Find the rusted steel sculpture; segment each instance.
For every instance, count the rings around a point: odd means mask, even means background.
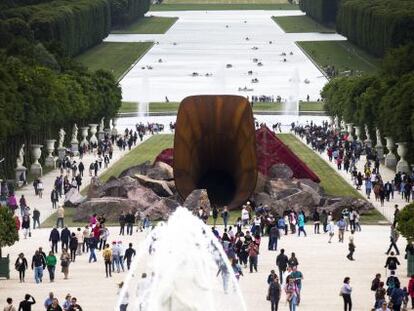
[[[231,208],[238,207],[246,201],[255,189],[257,174],[256,147],[254,121],[251,107],[249,103],[244,97],[225,95],[219,96],[209,95],[187,97],[182,101],[178,111],[174,143],[174,172],[175,182],[178,192],[184,199],[195,189],[207,189],[211,204],[227,205]]]

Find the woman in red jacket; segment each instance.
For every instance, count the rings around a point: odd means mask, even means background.
[[[412,307],[414,310],[414,275],[411,275],[411,277],[408,284],[408,291],[409,295],[411,298]]]

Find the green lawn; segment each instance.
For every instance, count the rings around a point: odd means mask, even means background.
[[[151,42],[104,42],[88,50],[75,58],[78,61],[85,65],[89,70],[94,71],[101,69],[111,71],[117,80],[130,68],[130,66],[140,58],[152,47],[153,43]]]
[[[335,29],[329,28],[325,26],[320,24],[311,18],[305,15],[301,16],[277,16],[279,17],[273,16],[272,19],[287,33],[303,33],[310,32],[331,33],[336,33]]]
[[[206,3],[205,1],[197,0],[181,3],[166,3],[158,5],[152,5],[149,11],[197,11],[220,10],[297,10],[299,9],[298,5],[285,3],[278,4],[266,3],[231,3],[231,1],[221,1],[218,3]]]
[[[149,112],[158,113],[162,112],[165,113],[177,113],[178,109],[180,103],[176,102],[171,102],[167,103],[163,102],[153,102],[149,104]],[[262,103],[255,103],[253,106],[253,111],[265,111],[274,112],[283,110],[283,105],[280,103],[271,103],[266,102]],[[300,102],[300,111],[323,111],[323,102]],[[133,102],[123,102],[121,107],[118,113],[133,113],[138,111],[138,107],[137,103]]]
[[[99,177],[102,182],[106,182],[112,175],[118,177],[121,172],[128,168],[142,163],[146,161],[153,161],[158,154],[163,150],[167,148],[171,148],[173,145],[173,135],[169,134],[159,134],[151,137],[126,155],[119,161],[118,161],[106,171]]]
[[[380,64],[380,59],[371,56],[365,52],[357,48],[347,41],[315,41],[311,42],[296,42],[313,60],[316,63],[323,69],[325,67],[334,65],[337,70],[341,73],[352,70],[354,73],[359,72],[374,73],[378,71]]]
[[[173,17],[163,17],[151,16],[149,17],[145,17],[141,18],[136,22],[124,28],[113,30],[112,33],[119,34],[163,34],[167,32],[170,28],[179,18]]]
[[[278,137],[302,160],[318,175],[321,181],[320,184],[327,195],[338,196],[349,196],[359,198],[363,198],[363,196],[353,187],[347,182],[331,167],[318,155],[293,135],[291,134],[278,134]],[[384,217],[375,209],[361,216],[361,223],[366,224],[379,224],[377,223],[386,221]]]

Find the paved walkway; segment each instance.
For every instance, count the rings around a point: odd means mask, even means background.
[[[388,221],[392,223],[394,218],[393,214],[395,204],[398,204],[400,211],[407,203],[401,197],[397,190],[394,193],[394,199],[390,199],[390,202],[385,201],[383,206],[381,206],[380,201],[375,201],[375,196],[372,191],[370,199],[366,198],[364,184],[359,191],[363,197],[367,199]],[[328,157],[327,152],[322,153],[314,152],[317,154],[324,160],[353,187],[355,187],[351,174],[346,172],[345,170],[338,170],[336,164],[330,161]],[[395,176],[395,172],[384,165],[382,163],[380,166],[380,173],[382,177],[384,182],[393,180]],[[358,171],[364,171],[364,165],[366,162],[366,156],[362,155],[360,159],[356,164]],[[312,149],[311,146],[306,144],[305,138],[301,139],[298,135],[296,137],[304,143],[308,148]]]
[[[388,244],[388,230],[383,226],[362,226],[362,232],[355,234],[356,251],[354,256],[356,260],[351,262],[345,258],[347,251],[347,243],[342,243],[338,243],[336,233],[332,243],[328,244],[328,236],[325,234],[313,235],[311,226],[306,226],[308,237],[298,237],[294,235],[282,236],[278,250],[283,246],[288,254],[295,252],[299,261],[299,269],[304,275],[302,302],[298,311],[309,311],[324,310],[335,311],[343,310],[341,298],[338,293],[344,277],[349,275],[353,289],[354,311],[369,311],[373,300],[373,294],[370,290],[371,281],[376,273],[380,273],[385,276],[384,266],[386,258],[384,253]],[[13,269],[11,273],[11,280],[0,280],[0,307],[4,306],[6,297],[12,297],[17,301],[21,300],[26,293],[30,293],[39,301],[32,310],[37,311],[45,310],[41,305],[47,296],[49,291],[53,291],[61,301],[68,292],[75,296],[85,311],[95,311],[112,310],[117,297],[117,284],[125,279],[126,273],[114,273],[112,278],[105,278],[104,265],[101,252],[97,252],[98,262],[89,264],[87,255],[80,256],[70,267],[69,280],[64,280],[59,266],[56,270],[56,283],[49,283],[46,270],[44,283],[36,284],[31,270],[27,271],[26,284],[19,283],[17,272]],[[244,269],[244,276],[240,281],[243,296],[246,301],[248,311],[270,311],[270,305],[265,299],[267,289],[266,280],[268,274],[271,269],[275,269],[275,259],[279,251],[273,252],[267,250],[267,237],[263,237],[259,257],[259,272],[250,274],[248,270]],[[49,229],[34,230],[32,237],[26,240],[21,240],[12,247],[3,249],[5,254],[9,253],[13,262],[19,252],[24,252],[27,256],[30,264],[32,254],[37,247],[42,245],[45,250],[49,250]],[[118,236],[118,227],[111,227],[109,241],[122,240],[124,245],[132,241],[138,248],[144,238],[144,233],[136,233],[132,236]],[[403,256],[399,256],[401,263],[397,273],[403,286],[407,286],[408,280],[405,276],[406,264]],[[279,311],[288,311],[285,294],[282,294]],[[398,244],[401,250],[405,246],[402,238]],[[347,242],[349,232],[345,233],[345,241]],[[223,306],[223,311],[233,309]]]
[[[41,223],[57,210],[52,209],[52,205],[50,195],[54,187],[54,182],[57,176],[60,176],[60,169],[56,169],[44,175],[41,179],[44,186],[43,197],[36,196],[32,184],[29,184],[15,191],[17,201],[23,194],[25,197],[28,205],[32,212],[36,207],[40,212],[40,221]],[[83,156],[82,161],[85,167],[84,174],[82,181],[81,190],[88,186],[90,183],[91,178],[89,175],[89,165],[97,160],[97,156],[91,153]],[[113,157],[107,168],[102,167],[98,172],[98,176],[99,176],[129,152],[128,148],[124,151],[120,151],[116,144],[114,147]],[[75,160],[79,165],[80,161],[79,157],[74,157]],[[136,146],[133,146],[131,150],[140,144],[139,139]],[[20,216],[20,211],[19,209],[15,212]],[[145,136],[143,141],[144,141],[150,136]],[[70,173],[69,180],[71,180],[72,176]]]

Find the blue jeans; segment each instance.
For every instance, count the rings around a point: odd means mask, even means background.
[[[269,240],[268,250],[277,250],[277,238],[275,237],[270,237]]]
[[[290,302],[289,303],[289,310],[292,311],[296,311],[297,300],[297,296],[293,296]]]
[[[115,265],[117,269],[117,272],[120,272],[120,265],[119,263],[120,259],[118,255],[114,255],[113,257],[112,264],[112,271],[116,270],[115,269]]]
[[[34,275],[36,283],[42,282],[43,272],[43,266],[37,266],[39,267],[34,267]]]
[[[90,249],[89,264],[92,260],[93,258],[95,263],[97,260],[95,252],[95,248],[90,248]]]

